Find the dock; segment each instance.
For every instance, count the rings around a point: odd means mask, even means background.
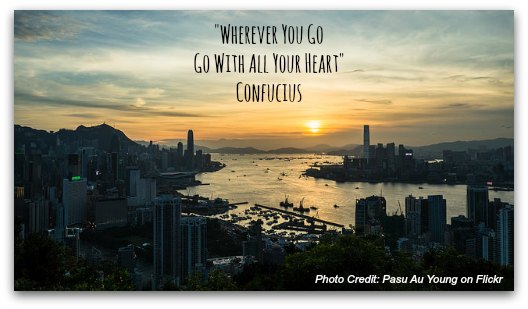
[[[230,203],[229,206],[235,206],[249,204],[249,202],[239,202],[235,203]]]
[[[290,215],[312,220],[316,222],[324,223],[324,224],[341,228],[344,228],[344,225],[324,220],[298,213],[281,209],[263,205],[259,204],[255,204],[255,206],[264,208],[266,209],[275,211]]]

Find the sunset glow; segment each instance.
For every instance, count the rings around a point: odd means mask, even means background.
[[[320,129],[321,123],[319,120],[311,120],[305,125],[309,128],[310,132],[314,134],[319,133]]]
[[[386,143],[394,141],[417,146],[436,142],[513,137],[514,77],[513,20],[511,11],[428,11],[418,12],[396,11],[375,11],[329,12],[292,11],[288,13],[289,24],[302,25],[308,20],[324,26],[324,42],[320,45],[223,45],[214,24],[221,20],[242,25],[280,25],[285,21],[276,13],[253,11],[232,12],[212,11],[207,12],[61,11],[28,11],[15,13],[14,82],[14,123],[45,130],[74,129],[81,124],[86,126],[111,123],[135,140],[151,140],[168,144],[175,139],[184,138],[188,129],[194,129],[197,141],[231,140],[242,146],[259,145],[263,148],[305,147],[321,143],[340,145],[362,142],[362,125],[371,123],[373,141]],[[212,55],[216,53],[267,54],[268,74],[228,73],[196,73],[192,67],[196,52]],[[280,74],[273,71],[273,53],[306,54],[344,54],[339,60],[339,70],[330,74]],[[236,96],[236,84],[241,81],[246,84],[278,83],[301,84],[302,102],[238,102]],[[323,131],[320,121],[313,118],[325,120]]]

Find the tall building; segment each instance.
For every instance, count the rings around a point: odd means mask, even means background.
[[[112,152],[110,156],[111,162],[111,169],[112,181],[116,182],[119,178],[119,153],[117,152]]]
[[[194,141],[193,132],[192,130],[188,130],[187,143],[187,149],[190,155],[194,155]]]
[[[181,232],[180,228],[181,218],[181,201],[179,197],[175,197],[171,195],[163,195],[154,200],[153,219],[153,261],[152,289],[158,290],[168,283],[178,286],[180,284],[181,272]]]
[[[395,176],[396,170],[396,162],[395,147],[395,143],[388,143],[386,148],[387,166],[388,176],[392,177]]]
[[[363,157],[367,159],[368,162],[369,157],[370,139],[369,125],[364,125],[364,136],[363,153]]]
[[[29,213],[29,223],[27,227],[30,233],[38,233],[43,232],[48,230],[49,224],[49,200],[41,200],[34,201],[28,201]]]
[[[471,186],[467,186],[467,217],[474,222],[474,226],[478,226],[478,224],[482,222],[486,224],[488,220],[489,197],[488,188],[486,187]]]
[[[417,198],[411,195],[405,198],[405,207],[406,229],[406,234],[410,237],[417,237],[428,231],[428,200],[421,197]]]
[[[134,197],[138,195],[137,188],[140,177],[140,172],[139,168],[134,166],[135,167],[127,167],[126,170],[125,185],[126,183],[126,195],[130,197]]]
[[[356,200],[356,204],[355,225],[356,230],[366,232],[369,226],[377,225],[381,222],[383,222],[386,216],[386,201],[384,197],[376,196],[372,196]]]
[[[147,203],[152,202],[156,197],[157,191],[156,182],[156,178],[140,178],[140,174],[139,170],[130,169],[132,170],[128,170],[129,177],[127,177],[127,203],[129,208],[138,207],[143,207]]]
[[[502,265],[514,265],[514,209],[513,205],[508,205],[498,211],[497,222],[497,243],[498,247],[497,252],[497,262]]]
[[[67,178],[71,178],[76,176],[80,176],[81,174],[80,158],[78,154],[68,154],[67,167]]]
[[[91,213],[90,219],[95,223],[98,230],[100,230],[115,227],[122,227],[127,225],[128,214],[127,199],[123,197],[118,197],[108,198],[104,197],[102,198],[92,198],[90,201],[90,215]]]
[[[88,176],[88,164],[89,162],[95,154],[95,149],[92,147],[83,147],[79,149],[80,155],[80,161],[81,169],[80,167],[81,172],[80,174],[83,178],[87,178]]]
[[[429,224],[429,228],[431,235],[431,240],[440,243],[444,243],[444,238],[446,223],[446,201],[442,195],[429,195],[428,198],[428,210]]]
[[[491,228],[486,227],[484,223],[480,223],[475,232],[475,257],[487,261],[492,261],[495,259],[497,246],[496,243],[496,233]]]
[[[510,204],[503,202],[502,202],[500,198],[495,198],[494,200],[489,202],[488,211],[488,216],[486,226],[496,231],[497,229],[496,225],[497,223],[497,217],[499,210]]]
[[[168,169],[169,165],[169,152],[165,150],[161,152],[161,165],[160,167],[162,171],[166,171]]]
[[[194,144],[193,131],[189,129],[188,133],[187,142],[187,148],[185,151],[184,155],[185,159],[186,167],[190,170],[194,168]]]
[[[179,142],[178,141],[177,148],[177,156],[178,158],[182,158],[183,156],[183,143]]]
[[[63,204],[58,204],[56,210],[56,219],[54,231],[54,240],[60,243],[63,243],[64,241],[66,229],[65,224],[64,209]]]
[[[64,210],[64,224],[66,225],[84,223],[87,218],[87,183],[86,179],[79,176],[75,176],[71,178],[63,180],[63,196],[62,198]]]
[[[451,218],[451,229],[453,236],[452,243],[454,247],[459,253],[466,254],[472,256],[476,256],[476,249],[475,244],[476,236],[475,230],[473,225],[473,221],[462,215]]]
[[[181,277],[184,281],[189,276],[193,274],[197,271],[203,271],[205,268],[207,256],[206,232],[207,228],[205,217],[191,216],[182,217],[181,222],[181,237],[182,241],[181,260],[182,270]]]

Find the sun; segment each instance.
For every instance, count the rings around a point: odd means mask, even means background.
[[[306,125],[309,129],[309,131],[313,134],[319,133],[321,125],[321,121],[317,120],[310,120],[310,121],[306,123]]]

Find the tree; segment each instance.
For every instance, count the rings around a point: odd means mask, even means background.
[[[16,238],[15,243],[15,290],[135,290],[129,274],[123,269],[118,268],[114,262],[105,262],[97,267],[90,266],[84,259],[73,257],[65,247],[57,243],[46,235],[40,234],[31,234],[27,239],[23,240]]]

